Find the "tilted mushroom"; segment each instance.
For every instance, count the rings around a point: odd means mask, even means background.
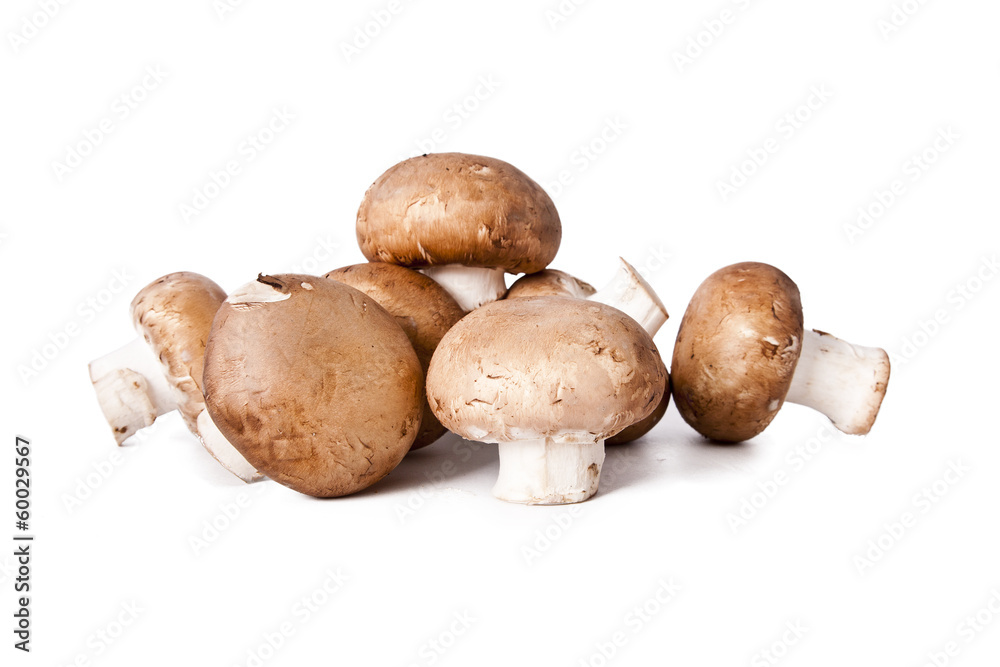
[[[553,201],[538,184],[514,166],[493,158],[457,153],[423,155],[396,164],[380,176],[367,191],[357,214],[357,238],[366,259],[420,269],[445,287],[467,312],[505,295],[504,273],[532,273],[542,270],[555,256],[561,240],[561,224]]]
[[[512,299],[530,296],[561,296],[599,301],[615,307],[636,319],[640,318],[649,336],[653,338],[668,317],[667,311],[653,289],[628,262],[620,258],[620,267],[611,282],[599,292],[589,284],[559,270],[547,269],[537,273],[523,276],[512,284],[505,298]],[[670,391],[665,391],[661,401],[650,415],[605,441],[606,445],[624,444],[640,438],[648,432],[662,419],[669,405]]]
[[[322,497],[342,496],[364,489],[384,477],[402,460],[418,433],[423,399],[423,374],[413,347],[395,319],[372,298],[346,285],[319,277],[287,274],[261,277],[229,294],[214,320],[205,355],[204,383],[206,407],[221,431],[259,471],[278,482],[304,494]]]
[[[849,434],[868,434],[877,415],[888,384],[890,365],[888,356],[883,349],[853,345],[820,331],[804,331],[799,289],[790,278],[774,266],[751,262],[727,266],[708,277],[695,293],[682,320],[674,348],[671,372],[674,399],[683,418],[703,436],[721,441],[736,442],[752,438],[766,428],[785,401],[810,406],[829,417],[837,429]]]
[[[446,290],[430,278],[418,272],[395,265],[382,263],[368,263],[344,267],[327,273],[324,277],[346,284],[370,296],[393,316],[409,338],[425,374],[435,349],[443,336],[465,313]],[[447,432],[431,411],[424,396],[420,430],[410,449],[415,450],[430,444]]]
[[[604,441],[654,411],[667,387],[664,366],[649,335],[635,320],[607,305],[571,298],[538,296],[498,301],[479,308],[460,320],[443,338],[432,359],[427,377],[427,394],[433,412],[448,429],[470,440],[499,443],[500,471],[493,495],[506,501],[530,504],[563,504],[583,501],[596,493],[604,457]]]
[[[178,409],[190,430],[198,436],[205,447],[225,468],[245,481],[255,481],[261,477],[218,431],[206,413],[201,384],[205,345],[214,315],[226,296],[222,288],[206,277],[193,272],[177,272],[161,277],[140,290],[131,303],[132,321],[140,337],[118,350],[91,362],[88,369],[99,403],[119,445],[139,430],[151,425],[158,416]]]

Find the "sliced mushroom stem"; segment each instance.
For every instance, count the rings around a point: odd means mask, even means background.
[[[884,349],[854,345],[823,332],[814,330],[804,332],[801,354],[785,401],[810,407],[826,415],[841,432],[854,435],[862,435],[869,432],[875,420],[886,391],[890,373],[889,357]]]
[[[152,424],[157,417],[173,410],[178,406],[176,395],[167,380],[161,363],[145,340],[138,338],[121,348],[91,362],[88,367],[101,409],[113,431],[116,441],[120,445],[137,431]]]
[[[206,450],[225,468],[245,482],[249,483],[261,480],[266,477],[257,471],[245,458],[224,436],[212,420],[207,410],[203,410],[197,417],[198,436]]]
[[[510,502],[534,505],[557,505],[581,502],[591,497],[597,492],[601,468],[605,457],[604,440],[587,443],[557,441],[544,437],[537,439],[520,440],[499,443],[500,472],[492,493],[498,498]]]
[[[504,278],[505,272],[504,268],[494,268],[472,267],[455,264],[425,267],[420,271],[445,288],[464,310],[470,312],[487,303],[495,301],[503,297],[507,290]]]
[[[627,262],[620,258],[620,267],[612,280],[604,287],[588,298],[611,306],[627,314],[639,323],[652,338],[669,317],[664,305],[648,282]]]

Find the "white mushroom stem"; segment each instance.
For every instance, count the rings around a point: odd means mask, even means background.
[[[157,417],[176,408],[177,402],[174,391],[165,377],[161,363],[145,340],[137,338],[129,344],[90,363],[89,369],[100,406],[115,435],[116,442],[120,445],[137,431],[152,424]]]
[[[669,317],[664,305],[648,282],[627,262],[620,258],[620,268],[610,283],[587,298],[614,307],[636,320],[652,338]]]
[[[432,266],[421,269],[423,273],[434,280],[447,290],[463,310],[470,312],[483,305],[501,299],[506,293],[505,272],[504,268],[492,268],[472,267],[455,264]]]
[[[493,489],[494,495],[501,500],[532,505],[555,505],[575,503],[588,499],[597,492],[601,468],[605,457],[604,440],[586,443],[556,441],[544,438],[521,440],[499,443],[500,469],[498,479]]]
[[[197,417],[198,436],[206,449],[222,466],[245,482],[250,483],[264,479],[264,475],[258,472],[244,457],[225,437],[214,423],[207,410],[203,410]]]
[[[889,357],[883,349],[854,345],[823,332],[813,330],[805,332],[800,356],[785,400],[812,408],[826,415],[841,432],[854,435],[862,435],[869,432],[876,418],[887,387],[890,371]]]

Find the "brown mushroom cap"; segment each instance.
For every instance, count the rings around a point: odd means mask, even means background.
[[[798,288],[790,278],[775,267],[761,263],[747,262],[724,267],[707,278],[693,296],[682,321],[674,349],[671,371],[674,400],[684,420],[705,437],[721,441],[736,442],[751,438],[763,431],[780,409],[788,390],[801,351],[803,336],[803,315]]]
[[[176,272],[164,276],[146,286],[136,295],[131,304],[131,310],[134,326],[164,365],[167,381],[177,390],[178,408],[190,429],[197,433],[196,419],[204,407],[201,382],[203,373],[205,347],[214,316],[226,297],[224,290],[209,278],[193,272]]]
[[[346,284],[368,295],[389,312],[405,332],[415,350],[425,374],[435,349],[443,336],[465,313],[447,291],[432,279],[413,270],[386,263],[368,263],[344,267],[327,273],[324,277]],[[417,449],[430,444],[447,432],[433,414],[424,395],[423,400],[423,412],[420,429],[410,449]]]
[[[278,482],[308,495],[329,497],[345,495],[366,488],[385,476],[404,456],[418,433],[423,389],[423,375],[413,347],[393,317],[367,295],[339,282],[305,275],[264,276],[232,293],[217,313],[206,350],[204,380],[206,405],[220,431],[256,469]]]
[[[597,292],[593,286],[563,271],[552,269],[546,269],[539,272],[525,275],[517,279],[510,287],[505,298],[516,298],[532,296],[562,296],[580,298],[585,298]]]
[[[606,445],[619,445],[626,444],[640,438],[653,429],[661,420],[667,411],[670,401],[670,390],[665,390],[662,398],[652,413],[643,419],[629,426],[614,436],[606,440]],[[668,386],[670,382],[666,369],[664,369]]]
[[[595,442],[612,436],[650,414],[660,401],[665,390],[664,366],[651,339],[639,324],[610,305],[563,297],[527,297],[490,303],[467,315],[446,334],[432,360],[427,379],[427,395],[434,413],[447,428],[464,437],[485,442],[501,442],[548,437],[557,442]]]
[[[561,225],[554,203],[538,184],[511,164],[493,158],[457,153],[443,153],[415,157],[396,164],[379,177],[369,188],[359,208],[356,228],[360,248],[368,260],[415,267],[456,264],[475,267],[502,268],[512,273],[531,273],[543,269],[555,256],[561,240]]]

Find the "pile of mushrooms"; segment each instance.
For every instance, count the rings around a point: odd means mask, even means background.
[[[418,156],[393,166],[372,183],[358,210],[356,229],[360,249],[369,262],[330,270],[326,275],[264,274],[228,293],[205,276],[188,272],[168,274],[141,289],[130,306],[137,340],[90,363],[90,376],[103,413],[119,446],[163,414],[177,410],[190,430],[224,468],[248,483],[268,478],[309,496],[336,498],[366,489],[390,473],[410,451],[429,446],[449,431],[468,439],[498,444],[499,470],[494,496],[523,505],[582,502],[597,493],[606,446],[639,440],[662,420],[672,397],[682,418],[706,439],[733,443],[755,437],[768,426],[786,400],[815,408],[846,434],[866,434],[872,428],[888,384],[889,360],[884,349],[856,346],[819,331],[804,331],[799,290],[789,277],[770,265],[748,262],[717,270],[697,289],[680,324],[669,373],[653,340],[669,315],[651,285],[625,259],[602,290],[562,271],[547,268],[557,254],[563,229],[553,201],[538,184],[511,164],[488,157],[451,153]],[[506,274],[523,274],[507,288]]]

